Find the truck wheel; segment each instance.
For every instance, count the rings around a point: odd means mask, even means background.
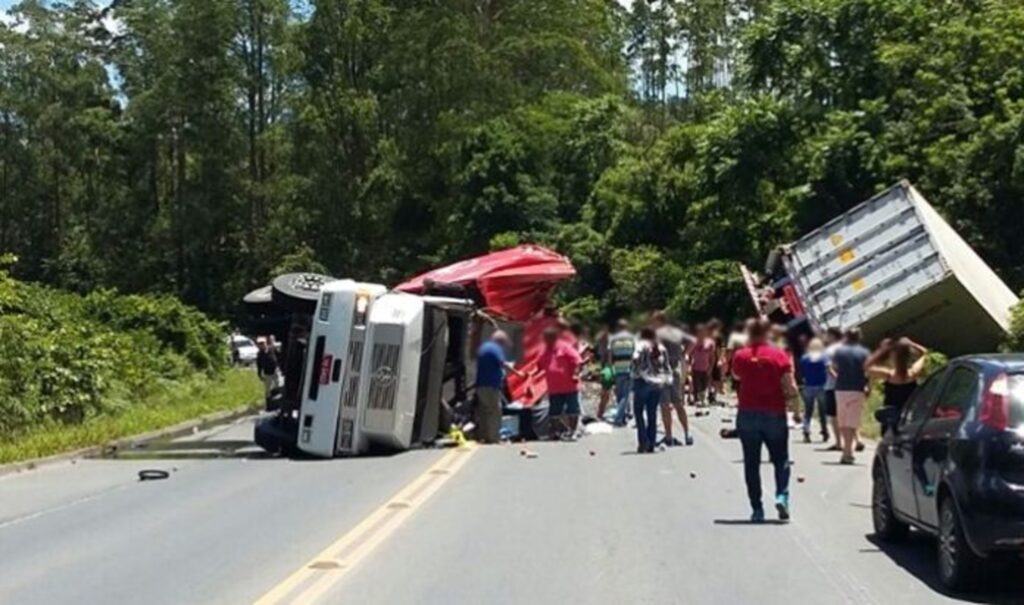
[[[312,314],[315,310],[319,298],[321,287],[326,284],[336,279],[325,275],[310,273],[292,273],[279,276],[273,280],[271,296],[274,304],[290,311],[301,313]]]
[[[967,590],[972,587],[982,560],[973,552],[964,535],[960,517],[952,498],[948,497],[943,500],[940,510],[938,545],[939,569],[942,582],[948,588],[955,591]]]
[[[877,468],[873,474],[872,497],[872,515],[875,535],[880,539],[886,542],[897,542],[905,539],[909,532],[909,526],[895,517],[889,485],[883,470]]]

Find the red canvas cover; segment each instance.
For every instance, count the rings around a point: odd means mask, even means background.
[[[398,286],[399,290],[412,293],[423,292],[426,281],[475,286],[484,298],[487,310],[512,320],[525,323],[524,352],[519,368],[528,372],[534,370],[542,348],[541,335],[544,328],[554,319],[544,316],[544,310],[549,301],[552,290],[561,282],[575,275],[575,270],[567,258],[541,246],[524,245],[468,259],[424,273]],[[529,405],[546,395],[546,385],[541,375],[524,380],[512,374],[508,381],[512,397]]]

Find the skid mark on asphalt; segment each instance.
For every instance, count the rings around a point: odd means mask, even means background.
[[[798,517],[786,524],[797,532],[797,536],[790,535],[791,540],[803,553],[820,574],[836,587],[836,595],[840,595],[847,604],[878,604],[879,602],[871,593],[867,586],[845,571],[843,565],[823,549],[814,535],[802,526]],[[726,466],[730,467],[742,486],[744,481],[742,465],[732,464],[735,454],[726,450],[719,441],[719,435],[706,429],[703,423],[695,422],[692,427],[704,434],[702,441],[708,444],[717,457],[721,459]]]
[[[256,605],[299,604],[314,603],[344,578],[346,574],[390,536],[454,475],[464,466],[476,450],[476,446],[470,445],[449,451],[428,469],[358,524],[256,601]]]

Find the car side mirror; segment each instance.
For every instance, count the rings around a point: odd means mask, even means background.
[[[884,433],[888,429],[892,430],[894,433],[898,433],[899,420],[901,413],[900,409],[893,407],[884,407],[875,411],[874,417],[882,427]]]

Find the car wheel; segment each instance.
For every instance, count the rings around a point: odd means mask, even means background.
[[[875,535],[882,540],[888,542],[893,542],[905,539],[909,532],[909,525],[898,519],[895,515],[889,485],[884,472],[879,469],[873,473],[872,500],[872,515]]]
[[[977,570],[981,563],[981,559],[974,553],[965,538],[959,514],[952,498],[945,498],[941,505],[939,523],[938,546],[939,566],[940,576],[943,583],[947,588],[957,591],[970,589],[977,575]]]
[[[324,284],[335,281],[335,278],[324,275],[312,273],[292,273],[279,276],[273,280],[271,296],[274,304],[290,311],[309,314],[314,313],[320,294],[320,290]]]

